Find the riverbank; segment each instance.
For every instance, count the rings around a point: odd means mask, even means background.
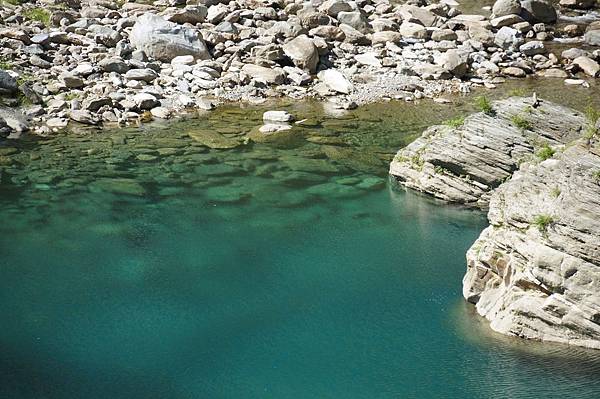
[[[506,334],[531,339],[557,342],[600,349],[600,331],[597,318],[600,308],[597,285],[600,280],[600,255],[597,237],[600,233],[600,225],[596,222],[600,209],[597,199],[599,194],[600,158],[598,138],[600,127],[600,112],[589,105],[583,113],[549,102],[534,95],[527,98],[511,98],[493,102],[479,101],[481,112],[427,129],[420,138],[398,152],[390,167],[390,175],[404,187],[421,192],[446,202],[487,209],[490,224],[467,253],[468,269],[463,281],[463,293],[466,299],[475,305],[478,313],[488,319],[493,330]]]
[[[3,110],[4,134],[17,134],[32,127],[35,134],[44,135],[63,128],[71,121],[97,126],[136,124],[153,119],[170,118],[178,112],[213,108],[215,104],[229,101],[260,102],[269,97],[297,99],[310,97],[328,101],[334,109],[350,109],[358,105],[385,99],[415,100],[441,97],[469,91],[474,88],[492,88],[507,80],[538,76],[555,79],[557,85],[593,86],[598,70],[598,38],[600,31],[594,11],[577,12],[589,4],[580,2],[555,8],[539,0],[517,1],[500,0],[494,7],[479,14],[462,14],[459,4],[450,1],[419,5],[331,0],[313,5],[288,2],[209,2],[205,4],[157,2],[153,4],[73,1],[57,2],[3,2],[0,9],[6,28],[0,31],[2,67],[0,83],[5,103],[13,108],[25,104],[23,115]],[[556,43],[575,43],[567,49]]]

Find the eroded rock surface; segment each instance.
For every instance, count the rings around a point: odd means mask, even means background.
[[[569,146],[564,152],[542,162],[525,163],[514,175],[511,180],[499,187],[491,197],[489,216],[490,225],[473,245],[467,254],[468,270],[463,282],[463,292],[466,299],[476,305],[478,313],[490,320],[492,329],[502,333],[532,339],[558,342],[600,349],[600,217],[600,151],[595,147],[579,142]]]
[[[510,98],[493,103],[490,115],[482,112],[466,117],[463,122],[457,121],[448,125],[434,126],[426,130],[420,138],[398,152],[390,166],[390,174],[403,186],[435,197],[444,201],[486,208],[489,202],[490,193],[517,170],[520,163],[532,156],[535,152],[547,145],[552,146],[568,143],[579,137],[586,122],[583,115],[573,110],[545,101],[536,101],[532,98]]]

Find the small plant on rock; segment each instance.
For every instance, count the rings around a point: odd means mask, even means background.
[[[480,96],[476,98],[475,99],[475,105],[479,110],[485,114],[490,116],[495,114],[494,109],[492,106],[492,104],[489,99],[485,96]]]
[[[536,156],[542,161],[544,161],[553,157],[556,151],[547,144],[545,144],[536,152]]]
[[[463,125],[465,121],[465,117],[463,116],[459,116],[445,121],[443,123],[448,126],[453,128],[457,128],[462,126]]]
[[[548,227],[554,223],[554,220],[552,216],[545,214],[539,214],[534,217],[533,222],[533,223],[537,228],[540,232],[544,233],[547,231]]]
[[[594,170],[596,171],[592,172],[592,178],[596,183],[600,183],[600,170]]]
[[[516,114],[511,117],[511,121],[513,125],[522,130],[530,130],[532,127],[531,123],[520,115]]]
[[[589,141],[598,133],[597,124],[600,119],[600,110],[596,109],[592,105],[588,105],[584,111],[587,120],[587,124],[585,128],[583,133],[583,137]]]

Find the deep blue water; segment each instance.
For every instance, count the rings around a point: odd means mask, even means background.
[[[210,150],[192,140],[186,132],[206,128],[237,139],[261,123],[262,109],[227,109],[196,120],[162,127],[57,135],[42,142],[0,143],[0,399],[340,399],[600,398],[600,352],[525,341],[494,334],[461,297],[461,280],[465,270],[465,252],[487,223],[484,214],[437,204],[413,194],[394,191],[385,182],[387,163],[394,151],[429,124],[417,107],[367,109],[341,119],[326,117],[279,140],[227,150]],[[290,108],[299,119],[316,112],[299,102]],[[426,114],[427,119],[439,118],[437,111]]]
[[[166,208],[150,202],[111,204],[91,203],[83,216],[75,217],[66,208],[28,231],[2,235],[0,270],[0,398],[491,398],[529,398],[552,397],[595,398],[600,394],[599,367],[592,352],[551,345],[527,344],[490,334],[460,297],[465,252],[486,222],[480,214],[432,205],[421,197],[385,190],[356,199],[285,210],[246,206],[206,206],[176,200]],[[14,214],[3,221],[17,225],[21,215]],[[82,217],[88,227],[78,224]]]

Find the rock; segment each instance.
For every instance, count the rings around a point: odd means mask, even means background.
[[[431,36],[431,40],[438,41],[443,41],[447,40],[450,41],[457,40],[458,36],[457,35],[453,30],[449,29],[440,29],[432,32]]]
[[[122,59],[118,57],[109,57],[100,61],[98,64],[105,72],[113,72],[117,73],[122,74],[126,73],[129,69],[128,64]]]
[[[438,60],[438,64],[447,71],[451,73],[455,76],[460,78],[464,76],[467,72],[468,68],[468,64],[467,62],[468,58],[467,54],[462,54],[456,50],[452,49],[447,51],[440,56]]]
[[[503,69],[502,70],[502,75],[520,78],[527,76],[524,70],[518,67],[507,67]]]
[[[265,134],[270,134],[285,131],[291,130],[292,126],[288,124],[284,123],[267,123],[259,128],[259,132]]]
[[[168,119],[172,116],[172,111],[169,109],[165,107],[155,107],[150,110],[151,113],[153,117],[163,119]]]
[[[201,5],[190,5],[183,8],[167,8],[162,14],[167,21],[173,22],[181,24],[189,23],[193,25],[204,22],[207,16],[208,10],[205,6]]]
[[[84,124],[92,125],[96,125],[100,122],[99,121],[92,113],[86,110],[72,110],[70,113],[70,118],[75,121]]]
[[[148,56],[164,62],[170,62],[173,58],[183,55],[191,55],[198,59],[205,60],[211,58],[205,43],[195,30],[170,22],[159,16],[147,13],[138,18],[129,36],[129,40],[138,50],[142,50]]]
[[[156,79],[158,75],[154,70],[147,68],[142,69],[131,69],[125,73],[125,78],[129,80],[135,80],[144,81],[149,83]]]
[[[596,3],[596,0],[560,0],[559,4],[564,7],[568,8],[577,9],[589,9],[593,7]]]
[[[354,56],[354,58],[359,64],[372,66],[377,68],[381,68],[382,65],[380,61],[377,57],[375,53],[371,52],[367,52],[365,53],[359,54]]]
[[[408,38],[427,39],[428,35],[426,28],[422,25],[416,23],[410,22],[403,22],[400,26],[399,31],[402,36]]]
[[[51,128],[61,129],[66,127],[68,124],[68,120],[64,118],[56,117],[55,118],[51,118],[46,121],[46,125]]]
[[[540,41],[532,41],[525,43],[519,47],[519,51],[524,54],[528,56],[532,56],[538,54],[543,54],[547,51],[546,50],[543,43]]]
[[[83,108],[87,110],[92,112],[96,112],[101,108],[105,106],[112,106],[113,102],[111,98],[109,97],[92,97],[87,99],[86,99],[83,105]]]
[[[85,86],[85,81],[81,78],[77,76],[70,73],[64,73],[60,76],[65,86],[68,88],[76,89],[81,88]]]
[[[500,47],[505,49],[518,48],[524,41],[520,33],[515,29],[508,27],[503,27],[496,33],[495,40],[495,44]]]
[[[160,104],[155,96],[149,93],[141,92],[133,96],[133,101],[138,109],[143,110],[149,110],[156,107]]]
[[[294,119],[293,115],[292,115],[286,111],[268,111],[263,114],[263,120],[265,121],[278,122],[290,122],[294,121]]]
[[[529,27],[529,23],[526,22],[518,15],[511,14],[500,17],[495,18],[490,21],[491,26],[495,28],[500,28],[506,26],[512,26],[516,28],[515,24],[524,23]]]
[[[491,328],[498,332],[523,338],[548,341],[600,349],[600,326],[597,321],[600,310],[600,254],[597,239],[600,235],[600,222],[597,216],[600,212],[600,187],[596,177],[600,167],[600,157],[584,143],[575,143],[568,146],[563,153],[543,162],[524,163],[508,182],[499,187],[491,196],[489,218],[490,225],[480,236],[467,253],[467,272],[463,280],[463,296],[474,305],[478,313],[489,320]]]
[[[561,53],[561,57],[565,59],[572,60],[578,57],[583,56],[587,56],[589,55],[588,51],[578,48],[572,48],[565,50]]]
[[[319,58],[318,52],[312,40],[305,35],[301,35],[283,45],[284,54],[291,59],[296,66],[310,73],[315,73]]]
[[[340,71],[333,69],[326,69],[328,70],[321,71],[318,75],[319,80],[320,80],[332,90],[339,93],[348,94],[353,91],[354,88],[352,84]]]
[[[264,83],[269,84],[282,84],[285,79],[285,74],[280,68],[276,68],[272,69],[270,68],[252,64],[245,64],[242,68],[242,73],[249,77],[258,81],[266,82]]]
[[[349,3],[343,0],[327,0],[319,7],[319,11],[323,12],[336,19],[340,12],[351,12],[352,8]]]
[[[590,30],[585,33],[584,38],[585,43],[594,46],[600,46],[600,29],[598,30]]]
[[[235,148],[241,145],[241,144],[238,140],[226,137],[216,131],[205,129],[199,130],[192,130],[188,131],[188,135],[194,140],[207,147],[215,149],[230,149]]]
[[[385,44],[389,42],[392,43],[400,43],[402,39],[402,34],[398,32],[388,31],[383,31],[379,32],[372,33],[371,40],[373,45],[380,44]]]
[[[521,10],[521,5],[519,0],[497,0],[494,4],[492,8],[492,12],[495,17],[500,17],[513,14],[519,14]]]
[[[489,46],[494,45],[495,37],[494,33],[490,30],[478,24],[471,24],[468,29],[469,35],[471,39],[478,41],[485,45]]]
[[[458,127],[442,126],[435,126],[426,130],[421,137],[398,152],[390,167],[390,173],[401,185],[446,201],[485,208],[489,202],[490,192],[501,184],[517,169],[520,162],[532,156],[540,142],[555,144],[567,143],[580,136],[580,131],[587,122],[582,114],[561,106],[541,100],[539,106],[533,107],[531,98],[510,98],[493,103],[492,108],[495,114],[489,115],[482,112],[466,118],[463,125]],[[512,121],[515,115],[525,119],[535,121],[524,131],[522,127],[515,126]]]
[[[0,94],[12,94],[18,92],[18,86],[16,78],[4,70],[0,70]]]
[[[588,75],[592,77],[596,77],[599,76],[600,66],[597,62],[590,58],[586,56],[579,56],[573,60],[573,64],[577,66]]]
[[[540,22],[545,23],[552,23],[556,22],[557,18],[557,14],[554,6],[550,3],[544,0],[525,0],[521,1],[521,7],[522,7],[520,15],[523,19],[529,22],[534,23]]]
[[[368,23],[367,19],[364,14],[360,11],[350,11],[348,12],[342,11],[337,14],[337,19],[340,25],[344,24],[349,26],[358,31],[364,33],[368,28]]]

